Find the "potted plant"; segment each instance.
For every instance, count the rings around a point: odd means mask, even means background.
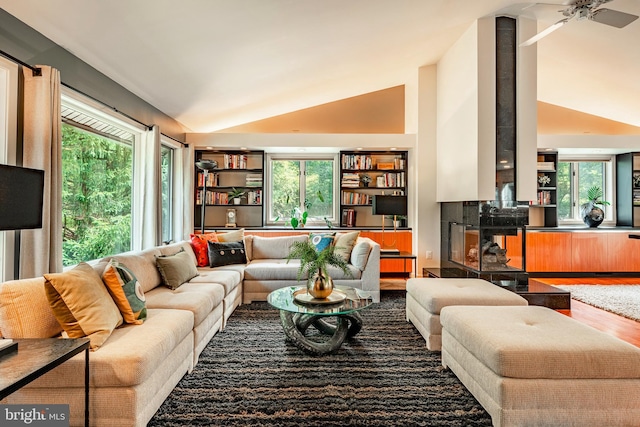
[[[363,173],[359,175],[360,182],[362,182],[363,186],[364,187],[368,187],[370,182],[372,181],[372,180],[371,176],[365,173]]]
[[[604,221],[604,210],[600,206],[610,205],[610,203],[600,199],[603,195],[602,189],[598,186],[593,186],[587,190],[587,201],[581,205],[581,212],[584,222],[590,227],[594,228],[599,226]]]
[[[313,243],[309,240],[293,242],[287,259],[287,263],[292,259],[300,259],[300,265],[297,275],[297,280],[300,280],[306,274],[308,278],[307,283],[307,291],[315,298],[321,299],[326,298],[330,295],[333,289],[333,281],[327,272],[327,267],[331,265],[341,269],[347,275],[351,277],[351,273],[349,269],[346,261],[335,253],[335,248],[332,244],[319,252]]]
[[[243,195],[244,197],[245,191],[242,189],[237,189],[233,187],[231,192],[228,193],[228,196],[229,200],[233,200],[233,204],[238,205],[241,203],[241,199]]]

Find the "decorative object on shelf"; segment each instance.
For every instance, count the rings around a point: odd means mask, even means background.
[[[639,189],[640,187],[640,174],[634,174],[633,179],[633,186],[635,189]]]
[[[372,203],[372,215],[382,215],[382,234],[381,251],[394,252],[398,252],[400,251],[396,248],[397,216],[407,216],[407,197],[400,195],[374,195]],[[385,248],[384,235],[385,227],[384,229],[385,215],[392,215],[394,220],[394,238],[393,242]]]
[[[538,176],[538,182],[542,188],[543,187],[544,187],[550,183],[551,181],[550,177],[546,175],[543,174]]]
[[[600,199],[603,195],[602,189],[598,186],[593,186],[587,190],[587,201],[581,205],[581,213],[585,224],[592,228],[598,227],[604,221],[604,210],[598,206],[610,205],[610,203]]]
[[[368,187],[370,182],[372,181],[372,180],[371,176],[365,173],[361,173],[359,176],[360,182],[362,183],[363,187]]]
[[[201,160],[196,162],[196,166],[203,171],[204,175],[204,185],[202,190],[201,205],[201,233],[204,234],[205,228],[205,215],[207,200],[206,201],[208,175],[210,171],[216,169],[218,165],[217,162],[209,160]]]
[[[229,227],[232,228],[236,227],[236,209],[227,209],[226,216],[226,222],[225,227]]]
[[[242,204],[241,203],[241,199],[245,194],[245,190],[241,189],[237,189],[233,187],[231,192],[228,193],[229,200],[233,200],[233,204],[238,205]]]
[[[287,257],[287,263],[292,259],[300,259],[300,265],[297,275],[297,280],[300,280],[305,273],[308,277],[307,284],[307,290],[310,295],[318,299],[323,299],[328,297],[333,291],[333,281],[327,272],[327,266],[334,266],[341,269],[346,275],[352,276],[345,260],[335,253],[335,248],[332,244],[320,251],[317,251],[315,245],[309,240],[302,241],[294,242]]]

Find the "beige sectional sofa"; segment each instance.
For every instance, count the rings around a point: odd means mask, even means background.
[[[140,325],[124,324],[114,329],[101,346],[90,354],[90,423],[97,426],[145,426],[182,377],[193,369],[201,352],[216,333],[223,329],[228,318],[242,301],[264,300],[270,291],[279,287],[302,283],[295,281],[297,261],[286,262],[285,256],[291,243],[307,236],[284,238],[264,238],[245,236],[244,241],[248,259],[248,264],[198,268],[197,275],[173,289],[165,285],[156,263],[156,257],[169,256],[185,251],[190,268],[197,266],[197,261],[190,243],[186,241],[136,252],[127,252],[91,263],[94,271],[100,275],[112,259],[132,271],[142,288],[146,305],[146,320]],[[7,338],[43,338],[60,336],[63,330],[53,313],[45,291],[45,277],[4,282],[0,284],[0,334]],[[80,354],[1,401],[5,404],[57,403],[70,405],[71,425],[82,425],[84,418],[84,355]],[[379,245],[371,240],[358,238],[359,247],[350,269],[354,277],[335,276],[337,285],[346,284],[370,291],[375,300],[379,301]]]

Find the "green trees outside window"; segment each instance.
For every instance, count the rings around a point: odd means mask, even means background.
[[[271,174],[272,178],[271,193],[271,200],[269,212],[269,220],[289,222],[292,216],[300,215],[307,210],[308,215],[308,221],[325,223],[324,219],[333,221],[334,159],[273,159],[271,163]]]
[[[129,250],[131,246],[131,214],[132,210],[133,148],[132,144],[91,133],[67,124],[62,124],[62,165],[63,187],[62,193],[63,233],[63,262],[65,266]]]
[[[173,222],[172,218],[173,176],[173,157],[174,151],[171,147],[163,146],[161,148],[161,200],[162,216],[161,220],[162,234],[162,241],[167,242],[172,240],[173,233],[172,226]]]
[[[587,201],[587,193],[590,188],[594,186],[598,186],[605,191],[603,199],[608,200],[612,200],[606,192],[607,186],[607,161],[559,161],[557,169],[557,190],[558,220],[571,220],[582,221],[580,210],[580,206]],[[611,218],[613,206],[605,210],[608,218]]]

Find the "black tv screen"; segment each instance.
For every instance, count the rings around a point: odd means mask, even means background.
[[[13,230],[42,228],[43,205],[44,170],[31,169],[6,165],[0,165],[0,230]]]
[[[372,215],[407,215],[407,196],[385,195],[374,195],[372,202]]]

